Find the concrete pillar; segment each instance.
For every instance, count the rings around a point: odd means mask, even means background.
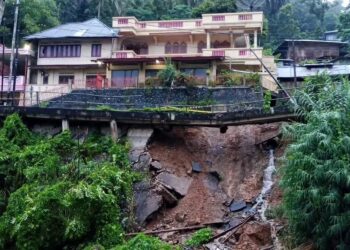
[[[137,87],[145,87],[146,75],[146,63],[144,62],[145,63],[141,63],[140,66],[139,76],[138,85]],[[141,82],[143,86],[139,86],[141,85]]]
[[[207,49],[210,49],[211,45],[211,37],[209,32],[205,33],[207,34]]]
[[[215,61],[212,62],[211,77],[211,81],[215,82],[216,80],[217,66],[217,62]]]
[[[231,48],[234,48],[235,47],[234,40],[234,36],[232,32],[230,34],[230,38]]]
[[[258,42],[257,39],[258,41],[257,36],[257,30],[255,30],[254,33],[254,48],[257,48],[258,46]]]
[[[115,120],[111,120],[110,122],[111,136],[113,141],[116,142],[118,139],[118,131],[117,122]]]
[[[65,119],[63,119],[62,122],[62,131],[70,130],[69,129],[69,121]]]

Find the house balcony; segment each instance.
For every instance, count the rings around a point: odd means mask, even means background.
[[[170,31],[177,32],[191,32],[195,33],[200,30],[217,29],[224,27],[251,28],[262,29],[263,21],[263,12],[243,12],[239,13],[208,14],[203,15],[202,19],[175,20],[159,21],[145,21],[143,22],[138,20],[134,17],[113,17],[113,28],[118,28],[121,33],[129,33],[134,34],[140,33],[144,34],[168,32]]]
[[[203,49],[203,56],[220,56],[224,57],[228,60],[232,59],[243,60],[250,60],[252,59],[256,60],[257,59],[255,55],[249,50],[251,49],[243,48],[213,48],[209,49]],[[254,48],[253,50],[257,56],[257,57],[262,58],[262,48]]]
[[[194,60],[202,61],[214,59],[220,59],[229,62],[242,64],[247,65],[260,65],[260,63],[256,57],[263,58],[262,52],[263,48],[254,48],[253,51],[255,52],[256,56],[247,48],[211,48],[209,49],[203,49],[203,53],[194,53],[172,54],[144,54],[140,55],[131,50],[120,50],[114,52],[112,58],[115,59],[120,59],[121,62],[137,62],[146,61],[147,59],[152,60],[167,58],[172,58],[177,60],[175,61],[182,61],[191,60],[196,61]]]

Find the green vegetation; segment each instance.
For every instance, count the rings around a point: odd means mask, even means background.
[[[110,250],[129,250],[133,249],[138,250],[168,250],[177,249],[179,248],[175,248],[170,245],[163,242],[157,238],[149,236],[143,234],[139,234],[139,235],[128,241],[128,242],[121,246],[116,247]]]
[[[211,112],[203,110],[198,110],[193,108],[179,107],[167,106],[163,106],[165,107],[146,108],[142,109],[134,109],[129,111],[144,112],[171,112],[188,113],[199,113],[206,114]]]
[[[111,139],[97,136],[89,137],[83,144],[73,140],[69,132],[65,132],[51,139],[41,137],[30,132],[21,121],[18,115],[14,114],[8,117],[0,131],[0,204],[0,249],[77,249],[93,244],[99,244],[108,248],[124,243],[123,235],[125,230],[131,222],[129,206],[132,200],[132,185],[139,177],[129,168],[128,151],[128,146],[124,144],[114,144]]]
[[[284,194],[283,201],[284,213],[288,220],[290,231],[296,244],[311,240],[315,243],[318,249],[350,249],[350,243],[350,124],[350,82],[345,79],[333,79],[325,75],[320,75],[306,80],[304,90],[297,93],[298,113],[305,117],[307,123],[296,123],[285,127],[284,134],[287,139],[292,141],[286,152],[282,174],[282,180],[281,184]]]
[[[208,228],[198,230],[196,233],[193,234],[191,238],[186,241],[186,245],[192,247],[198,247],[208,242],[211,237],[213,237],[213,233],[212,229]]]
[[[118,110],[108,105],[99,105],[95,107],[91,107],[92,110],[105,111],[118,111]]]
[[[271,107],[272,95],[271,91],[268,90],[264,92],[264,98],[263,109],[265,113],[266,111],[266,113],[270,112]]]
[[[169,87],[173,86],[175,80],[179,73],[176,68],[174,64],[170,61],[172,60],[166,60],[166,63],[165,68],[160,71],[159,72],[157,76],[161,81],[163,85]]]

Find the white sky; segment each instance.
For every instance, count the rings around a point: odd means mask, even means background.
[[[343,6],[348,6],[349,2],[349,0],[343,0]]]

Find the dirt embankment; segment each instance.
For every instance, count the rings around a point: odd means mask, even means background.
[[[277,135],[280,129],[280,124],[269,124],[267,125],[250,125],[234,127],[230,127],[225,134],[221,134],[218,128],[175,128],[170,132],[156,131],[148,147],[151,157],[161,163],[162,169],[179,177],[191,178],[192,182],[187,194],[181,199],[175,207],[166,207],[159,211],[147,225],[150,230],[197,225],[203,223],[226,220],[233,217],[227,206],[233,201],[242,200],[252,203],[262,190],[263,172],[268,163],[268,154],[259,143]],[[192,170],[193,165],[198,163],[202,167],[201,171],[197,173]],[[176,240],[171,242],[183,241],[179,237],[169,237]],[[278,150],[277,155],[281,155],[282,150]],[[241,233],[246,237],[250,234]],[[235,249],[240,249],[238,244]]]

